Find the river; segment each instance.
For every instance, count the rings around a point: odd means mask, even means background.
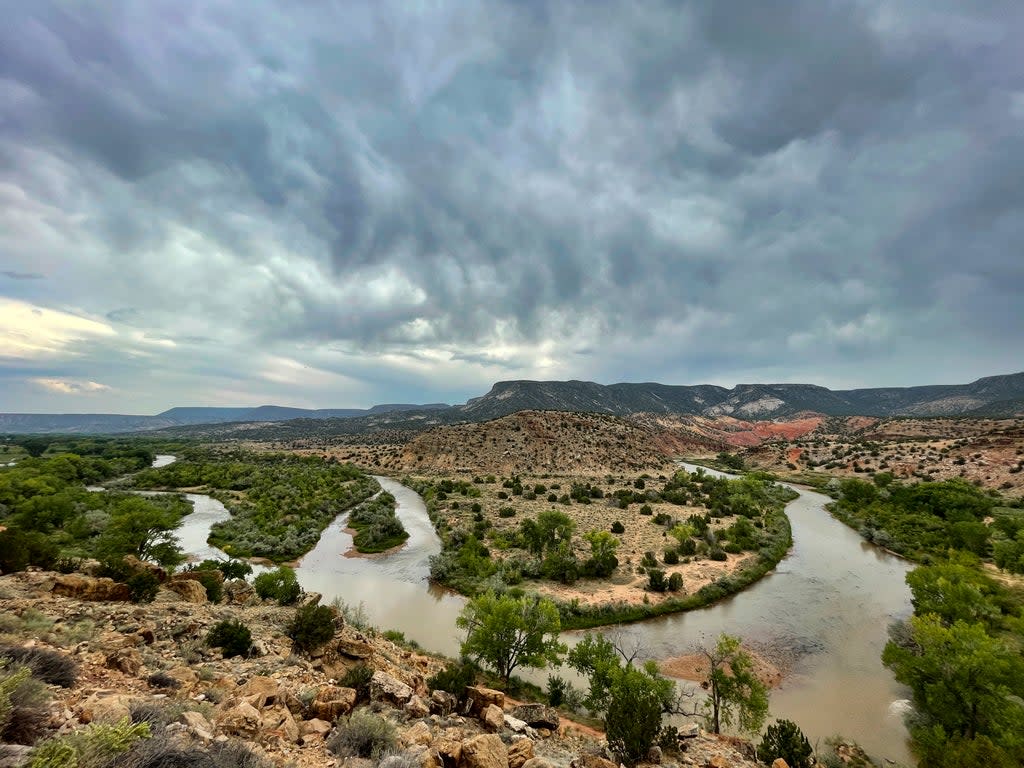
[[[771,694],[771,715],[796,721],[813,744],[837,733],[857,741],[874,756],[910,763],[899,703],[909,695],[879,662],[890,621],[910,615],[910,595],[903,579],[911,564],[865,542],[823,509],[829,497],[796,487],[801,496],[787,505],[795,545],[774,571],[741,593],[707,608],[604,630],[621,634],[642,647],[645,658],[663,659],[687,653],[698,642],[712,643],[721,631],[740,636],[758,645],[791,650],[795,659],[788,677]],[[466,599],[428,583],[428,558],[440,550],[440,543],[428,519],[424,502],[414,491],[384,476],[375,479],[397,498],[397,514],[411,535],[399,551],[376,557],[343,556],[352,549],[352,538],[344,529],[344,515],[329,524],[315,548],[303,557],[295,570],[302,587],[355,606],[362,604],[368,620],[379,627],[399,630],[427,649],[457,657],[460,637],[454,623]],[[196,507],[177,531],[185,550],[202,558],[220,553],[205,542],[211,524],[229,515],[221,503],[200,494],[186,494]],[[543,684],[547,671],[523,676]],[[575,643],[580,633],[565,633],[565,642]]]

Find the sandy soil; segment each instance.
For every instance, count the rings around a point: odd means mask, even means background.
[[[659,663],[659,667],[665,675],[676,678],[701,683],[707,680],[710,668],[708,661],[703,655],[695,653],[669,658]],[[753,649],[743,647],[753,660],[755,673],[762,682],[770,688],[778,687],[784,679],[784,671]]]

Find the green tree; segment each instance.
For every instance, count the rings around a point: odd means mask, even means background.
[[[661,676],[654,662],[635,665],[638,648],[630,652],[603,636],[588,633],[568,654],[568,664],[589,679],[589,691],[584,703],[587,708],[597,712],[603,712],[606,735],[610,748],[625,762],[632,765],[644,758],[657,737],[663,713],[694,714],[682,710],[673,682]]]
[[[180,523],[177,515],[167,509],[163,509],[151,504],[144,497],[130,496],[118,502],[111,511],[109,521],[96,542],[96,552],[100,559],[118,559],[126,554],[132,554],[145,561],[153,561],[165,567],[172,567],[183,562],[184,556],[173,530]]]
[[[554,510],[548,510],[538,514],[537,523],[539,527],[547,548],[553,548],[563,543],[570,544],[577,524],[565,513]]]
[[[1024,692],[1024,665],[1019,654],[1010,648],[1000,639],[990,636],[983,625],[956,621],[947,627],[936,613],[910,618],[909,632],[903,640],[894,639],[887,643],[882,656],[883,663],[892,670],[897,680],[911,687],[915,707],[921,720],[917,728],[938,726],[948,735],[971,740],[982,733],[998,741],[1002,735],[1024,733],[1024,708],[1020,702]]]
[[[697,650],[705,657],[709,665],[707,684],[708,696],[705,702],[705,716],[709,729],[716,734],[721,732],[722,726],[731,726],[734,722],[742,732],[755,733],[760,730],[768,714],[768,699],[766,686],[754,674],[752,658],[741,648],[741,638],[722,633],[713,648],[702,647]]]
[[[560,622],[558,609],[552,601],[534,596],[513,597],[509,595],[496,595],[492,590],[468,602],[456,622],[459,628],[466,630],[466,638],[461,647],[461,654],[491,666],[502,678],[506,688],[512,673],[519,666],[543,668],[548,663],[556,664],[566,647],[558,641]]]
[[[905,579],[911,590],[914,609],[917,615],[933,614],[939,616],[943,623],[948,626],[958,621],[969,623],[981,622],[990,623],[998,618],[1000,613],[993,600],[997,586],[978,569],[954,563],[929,566],[921,566],[908,573]]]
[[[591,556],[586,565],[586,570],[589,575],[600,577],[608,577],[619,564],[615,554],[620,541],[608,531],[592,530],[584,534],[584,538],[591,546]]]
[[[757,756],[760,761],[769,765],[778,758],[784,759],[790,768],[812,768],[814,764],[812,747],[800,728],[792,721],[783,719],[769,726],[760,744],[757,748]]]

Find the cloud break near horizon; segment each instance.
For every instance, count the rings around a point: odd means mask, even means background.
[[[842,387],[959,382],[1024,368],[1024,12],[1019,2],[937,0],[829,2],[438,2],[242,3],[179,0],[11,3],[0,26],[0,410],[156,412],[173,405],[367,406],[379,402],[462,402],[502,378],[733,384],[743,381],[799,381]]]

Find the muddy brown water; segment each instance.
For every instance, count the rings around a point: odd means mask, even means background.
[[[743,592],[707,608],[602,630],[641,647],[646,658],[663,659],[688,653],[696,643],[712,643],[721,631],[740,636],[756,646],[778,652],[789,660],[789,673],[782,685],[771,692],[771,715],[796,721],[814,744],[837,733],[856,740],[873,755],[910,763],[901,716],[908,693],[879,662],[889,623],[910,614],[910,595],[903,579],[911,564],[869,544],[826,512],[827,496],[796,487],[801,496],[787,505],[795,545],[776,570]],[[316,547],[301,559],[296,570],[303,588],[322,593],[326,601],[339,598],[351,606],[361,606],[368,620],[379,627],[399,630],[425,648],[456,657],[460,638],[454,623],[466,599],[428,583],[429,557],[442,548],[419,495],[387,477],[376,477],[383,488],[396,496],[398,515],[411,535],[403,548],[392,553],[373,557],[344,557],[353,544],[342,515],[326,528]],[[186,551],[200,557],[223,555],[205,542],[211,524],[229,516],[222,504],[202,494],[186,494],[196,507],[177,532]],[[523,675],[542,685],[550,670]],[[566,632],[564,640],[572,645],[581,635]]]

